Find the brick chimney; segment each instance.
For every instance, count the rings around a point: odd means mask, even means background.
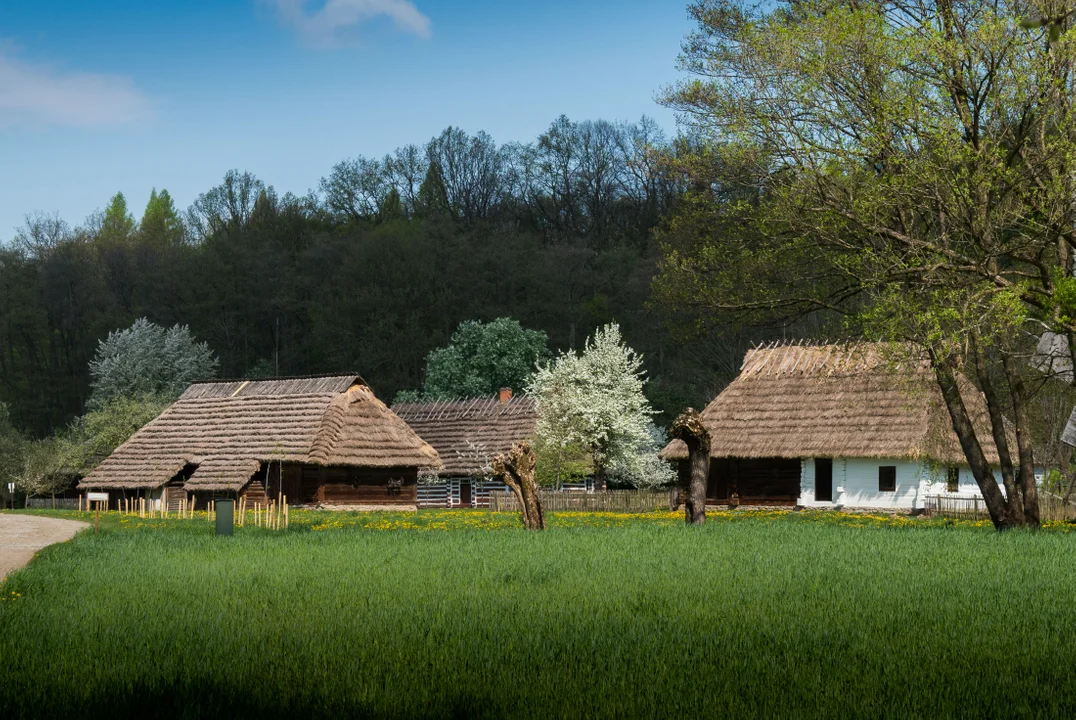
[[[501,387],[498,394],[498,399],[500,403],[507,403],[511,399],[513,395],[513,390],[509,387]]]

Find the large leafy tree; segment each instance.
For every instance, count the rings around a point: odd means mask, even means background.
[[[517,320],[504,317],[485,323],[475,320],[462,322],[454,332],[448,346],[431,351],[427,357],[427,367],[422,398],[427,399],[445,399],[490,396],[503,387],[520,389],[525,386],[533,372],[536,363],[549,357],[548,340],[545,332],[523,328]]]
[[[64,433],[58,433],[55,440],[63,446],[64,463],[63,467],[68,474],[81,476],[88,473],[138,430],[159,415],[169,405],[169,397],[159,394],[147,394],[134,396],[115,396],[101,403],[79,418]]]
[[[623,476],[627,479],[636,479],[654,465],[648,463],[645,455],[652,454],[656,457],[657,447],[649,419],[655,414],[643,392],[645,381],[641,357],[623,342],[619,327],[615,322],[599,329],[589,338],[582,353],[571,351],[562,354],[552,363],[539,367],[527,389],[529,394],[537,399],[539,416],[536,431],[540,443],[555,447],[578,447],[590,454],[594,465],[596,486],[603,490],[610,476]]]
[[[251,173],[232,169],[227,172],[221,184],[200,195],[187,211],[187,226],[197,240],[204,240],[217,234],[240,231],[246,228],[252,219],[257,201],[266,190],[264,183]]]
[[[1076,328],[1072,260],[1076,245],[1072,209],[1076,129],[1072,115],[1072,68],[1076,43],[1058,29],[1024,30],[1017,21],[1028,12],[1054,16],[1046,4],[1011,0],[865,3],[806,0],[759,5],[738,0],[699,0],[690,7],[699,28],[685,42],[681,63],[695,78],[668,90],[666,103],[684,114],[701,147],[731,161],[733,184],[752,190],[732,199],[721,196],[730,186],[703,176],[694,183],[695,212],[712,212],[719,221],[716,233],[688,219],[671,235],[660,290],[670,299],[689,287],[698,303],[723,311],[746,311],[759,316],[827,311],[846,315],[849,327],[870,336],[912,341],[927,352],[957,435],[997,527],[1039,523],[1030,410],[1033,387],[1026,361],[1044,328],[1070,336]],[[974,378],[985,394],[1006,493],[1003,498],[959,388],[961,372]],[[699,210],[718,202],[721,211]]]
[[[128,329],[109,333],[108,338],[100,342],[96,355],[90,363],[92,382],[91,407],[100,408],[117,399],[154,396],[168,402],[174,400],[194,381],[215,376],[219,363],[207,344],[194,341],[187,326],[162,327],[143,318],[138,320]]]

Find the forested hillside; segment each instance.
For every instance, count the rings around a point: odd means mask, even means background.
[[[220,357],[222,377],[240,377],[358,370],[388,402],[401,389],[421,387],[426,353],[446,343],[459,321],[510,316],[549,335],[553,350],[579,347],[596,326],[616,319],[629,343],[645,355],[650,400],[667,415],[690,403],[701,404],[735,372],[745,341],[682,330],[686,325],[649,302],[659,251],[655,231],[683,194],[684,184],[663,160],[676,152],[652,121],[624,125],[602,121],[573,122],[561,116],[534,143],[497,145],[489,135],[450,128],[424,145],[409,145],[381,159],[358,157],[341,161],[308,195],[279,194],[248,172],[230,171],[219,186],[207,190],[183,213],[166,192],[155,193],[140,219],[128,210],[123,196],[103,188],[104,210],[77,226],[51,215],[34,215],[0,251],[0,402],[8,403],[15,424],[34,435],[46,435],[83,411],[89,388],[88,364],[101,338],[143,316],[160,325],[185,324]]]

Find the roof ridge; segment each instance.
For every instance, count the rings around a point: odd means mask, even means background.
[[[194,380],[189,385],[221,384],[226,383],[255,382],[269,382],[278,381],[323,379],[353,377],[361,379],[361,374],[354,372],[341,372],[339,373],[333,373],[298,375],[285,375],[259,378],[243,377],[221,378],[209,378]],[[366,384],[364,380],[362,384]]]

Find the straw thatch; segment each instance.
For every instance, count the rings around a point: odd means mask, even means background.
[[[191,386],[179,400],[135,434],[81,482],[79,488],[151,488],[161,486],[189,466],[196,466],[185,487],[191,490],[237,490],[243,487],[263,462],[278,461],[310,464],[385,468],[438,466],[438,454],[386,407],[356,375],[277,380],[200,383]]]
[[[967,463],[951,424],[945,405],[926,358],[907,347],[865,343],[856,345],[774,345],[748,350],[739,376],[705,408],[701,416],[711,438],[711,457],[775,458],[838,457],[926,459],[949,464]],[[988,459],[996,464],[998,454],[993,443],[984,398],[966,378],[961,377],[962,393]],[[666,460],[687,459],[687,448],[681,440],[673,440],[660,454]]]
[[[428,402],[405,402],[393,404],[392,410],[413,428],[420,437],[436,449],[444,464],[442,476],[462,477],[479,475],[485,471],[490,458],[509,451],[515,443],[534,439],[537,419],[537,408],[532,398],[514,397],[503,401],[491,398]]]

